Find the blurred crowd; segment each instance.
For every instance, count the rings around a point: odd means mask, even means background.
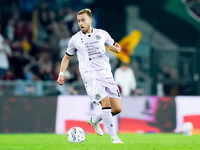
[[[77,10],[78,11],[82,8],[75,8],[78,7],[82,7],[82,0],[69,0],[69,5],[65,5],[58,7],[54,6],[54,0],[43,1],[35,0],[4,0],[5,8],[2,9],[4,13],[0,13],[0,80],[8,80],[51,81],[56,81],[58,77],[60,67],[60,63],[65,53],[70,37],[79,30],[79,28],[76,19]],[[65,73],[66,77],[66,83],[72,84],[80,90],[79,86],[84,86],[81,84],[77,84],[77,82],[82,81],[79,71],[77,58],[75,55],[70,61],[70,65]],[[140,64],[137,60],[130,64],[130,68],[134,68],[135,77],[133,75],[133,81],[146,81],[148,77],[141,70]],[[110,60],[112,68],[113,74],[117,68],[120,68],[120,62],[116,57],[110,56]],[[129,95],[136,89],[136,82],[132,85],[128,84],[127,87]],[[73,89],[67,89],[63,87],[60,91],[65,94],[66,91],[70,91],[70,93],[77,94]],[[94,10],[93,17],[93,27],[97,27],[97,23],[98,13],[96,18]],[[122,69],[123,70],[121,79],[123,80],[125,75],[129,76],[129,73]],[[80,91],[79,93],[85,93],[85,91]],[[75,5],[74,3],[78,4],[80,5]],[[61,4],[60,2],[56,4]],[[0,6],[4,7],[4,5]]]
[[[31,1],[25,5],[25,2],[22,6],[21,1],[8,1],[8,5],[10,6],[9,11],[4,12],[2,17],[1,15],[0,32],[0,76],[1,80],[15,80],[19,79],[24,80],[56,80],[58,76],[60,62],[65,53],[68,43],[70,37],[79,30],[78,26],[76,22],[76,14],[77,12],[69,7],[64,7],[56,10],[50,7],[49,3],[45,2],[40,2],[38,6],[31,5]],[[74,63],[73,67],[69,67],[68,72],[69,78],[67,78],[69,82],[73,82],[75,80],[81,80],[79,72],[77,68],[76,58],[74,57],[70,63]]]
[[[60,63],[65,53],[70,37],[78,31],[79,29],[76,19],[76,14],[83,6],[82,0],[70,0],[63,6],[61,0],[48,0],[44,1],[34,0],[1,0],[0,7],[1,12],[0,15],[0,80],[4,80],[45,81],[56,81],[58,77],[60,67]],[[150,81],[152,79],[149,75],[149,62],[145,61],[145,58],[138,56],[131,56],[131,60],[128,69],[124,69],[123,64],[120,69],[120,63],[119,59],[110,54],[109,54],[112,71],[119,85],[122,95],[133,95],[135,92],[140,93],[144,93],[135,91],[140,88],[143,89],[140,85],[135,83]],[[175,80],[179,79],[178,70],[165,66],[161,66],[160,70],[155,75],[158,83],[158,87],[162,87],[160,91],[161,95],[176,95],[180,89],[178,84],[172,86]],[[78,88],[66,90],[67,86],[59,90],[66,95],[65,91],[71,91],[68,93],[78,94],[76,90],[79,89],[84,89],[82,84],[77,84],[77,81],[82,81],[79,71],[77,58],[75,55],[70,61],[70,65],[65,73],[66,77],[66,83],[70,84]],[[98,11],[94,11],[93,16],[93,27],[97,27],[98,18]],[[124,78],[132,78],[133,82],[125,83]],[[122,87],[128,91],[123,93]],[[55,1],[59,1],[57,5],[55,5]],[[79,93],[85,93],[85,91],[80,91]],[[133,69],[133,74],[131,70],[131,69]]]

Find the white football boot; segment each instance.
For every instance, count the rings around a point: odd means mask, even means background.
[[[92,117],[89,117],[87,121],[87,123],[93,126],[95,130],[96,133],[101,136],[104,134],[98,122],[97,124],[92,123]]]
[[[123,143],[120,138],[116,137],[112,138],[111,137],[112,143],[117,144],[123,144]]]

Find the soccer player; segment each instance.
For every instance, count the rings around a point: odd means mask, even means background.
[[[78,24],[81,30],[74,35],[73,35],[69,41],[68,47],[66,51],[66,55],[63,58],[61,62],[60,72],[57,81],[60,85],[64,84],[64,72],[67,68],[71,57],[76,53],[78,58],[79,64],[79,68],[87,93],[95,105],[100,103],[102,107],[102,111],[98,114],[92,117],[89,117],[87,122],[93,126],[97,134],[103,135],[103,132],[99,125],[99,121],[103,120],[106,127],[111,137],[112,143],[124,143],[118,137],[114,129],[113,124],[112,116],[116,115],[122,111],[121,104],[121,99],[118,87],[115,82],[112,74],[108,56],[106,55],[106,51],[105,46],[107,45],[112,52],[120,53],[121,49],[121,46],[113,40],[107,32],[103,30],[94,28],[92,26],[92,14],[90,9],[83,9],[77,13],[77,18]]]

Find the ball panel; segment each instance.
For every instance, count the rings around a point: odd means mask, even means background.
[[[84,142],[85,138],[85,133],[83,129],[79,127],[73,127],[68,131],[67,136],[67,137],[70,143],[80,143]]]

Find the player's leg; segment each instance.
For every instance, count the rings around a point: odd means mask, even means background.
[[[111,110],[112,115],[114,116],[121,112],[122,110],[122,108],[121,99],[115,98],[110,98]]]
[[[122,110],[121,99],[115,98],[110,98],[111,110],[112,116],[114,116],[121,112]],[[99,113],[92,117],[93,124],[94,122],[95,124],[101,121],[102,119],[102,112]]]
[[[111,137],[117,136],[116,135],[116,134],[113,127],[113,123],[112,119],[111,108],[110,100],[108,96],[106,96],[103,100],[102,99],[100,103],[102,107],[102,120],[103,120],[106,127]]]
[[[92,80],[90,81],[85,84],[86,90],[89,96],[93,102],[93,103],[98,104],[99,104],[102,99],[106,97],[107,94],[103,91],[103,87],[101,86],[97,80]],[[102,113],[99,114],[101,115],[95,115],[98,117],[89,117],[87,121],[88,123],[89,124],[93,126],[95,130],[96,133],[102,136],[104,134],[99,124],[99,117],[101,121],[102,119]]]
[[[121,99],[117,98],[110,98],[111,107],[112,111],[111,114],[112,112],[112,116],[114,116],[118,114],[122,111],[122,108]],[[113,138],[112,139],[112,143],[124,143],[121,141],[122,140],[117,137]]]
[[[92,125],[95,129],[96,133],[100,134],[98,135],[103,135],[103,133],[99,125],[99,120],[101,120],[101,119],[103,120],[106,127],[111,137],[112,141],[112,143],[124,143],[118,137],[114,129],[112,116],[113,116],[111,112],[111,101],[109,97],[107,95],[100,103],[102,107],[102,112],[97,115],[88,119],[88,123]],[[121,101],[122,100],[114,98],[116,99],[112,99],[112,105],[114,109],[113,110],[113,114],[116,115],[116,114],[121,112]],[[98,121],[96,118],[97,118],[96,116],[100,117]]]
[[[87,122],[93,126],[95,130],[96,133],[100,135],[103,135],[103,132],[99,125],[99,122],[103,119],[103,115],[105,119],[106,114],[105,116],[105,114],[109,113],[108,112],[110,113],[109,116],[111,115],[111,109],[110,100],[108,96],[107,96],[102,100],[101,99],[100,103],[102,107],[102,111],[96,115],[92,117],[89,117],[87,121]]]
[[[114,130],[112,117],[111,110],[111,105],[110,98],[108,97],[112,96],[110,97],[120,98],[120,96],[118,92],[118,88],[117,86],[113,84],[113,79],[110,84],[110,82],[103,83],[105,82],[103,80],[102,83],[105,84],[109,84],[106,86],[102,86],[102,84],[99,84],[100,82],[96,80],[94,80],[94,81],[87,85],[86,88],[88,94],[94,102],[98,102],[101,104],[102,108],[102,112],[93,117],[91,117],[88,119],[88,123],[92,125],[95,129],[96,132],[100,135],[102,135],[101,131],[102,131],[99,125],[99,121],[103,120],[106,127],[112,139],[116,139],[111,142],[116,143],[122,143],[118,137],[117,136],[115,131]],[[115,109],[113,114],[118,114],[116,113],[120,111],[119,109],[120,103],[118,105],[116,102],[112,102]],[[104,87],[108,87],[108,86],[112,87],[109,89]],[[107,94],[110,93],[111,95]],[[106,96],[107,95],[108,95],[110,96]],[[96,94],[97,93],[99,94]],[[104,99],[101,99],[102,98]]]
[[[111,111],[111,102],[109,97],[108,96],[104,98],[100,103],[102,107],[102,120],[103,120],[106,127],[111,137],[112,141],[112,143],[123,143],[118,137],[116,133],[113,125],[113,121]],[[117,105],[115,102],[114,104],[117,106]],[[114,111],[117,112],[117,109]]]

